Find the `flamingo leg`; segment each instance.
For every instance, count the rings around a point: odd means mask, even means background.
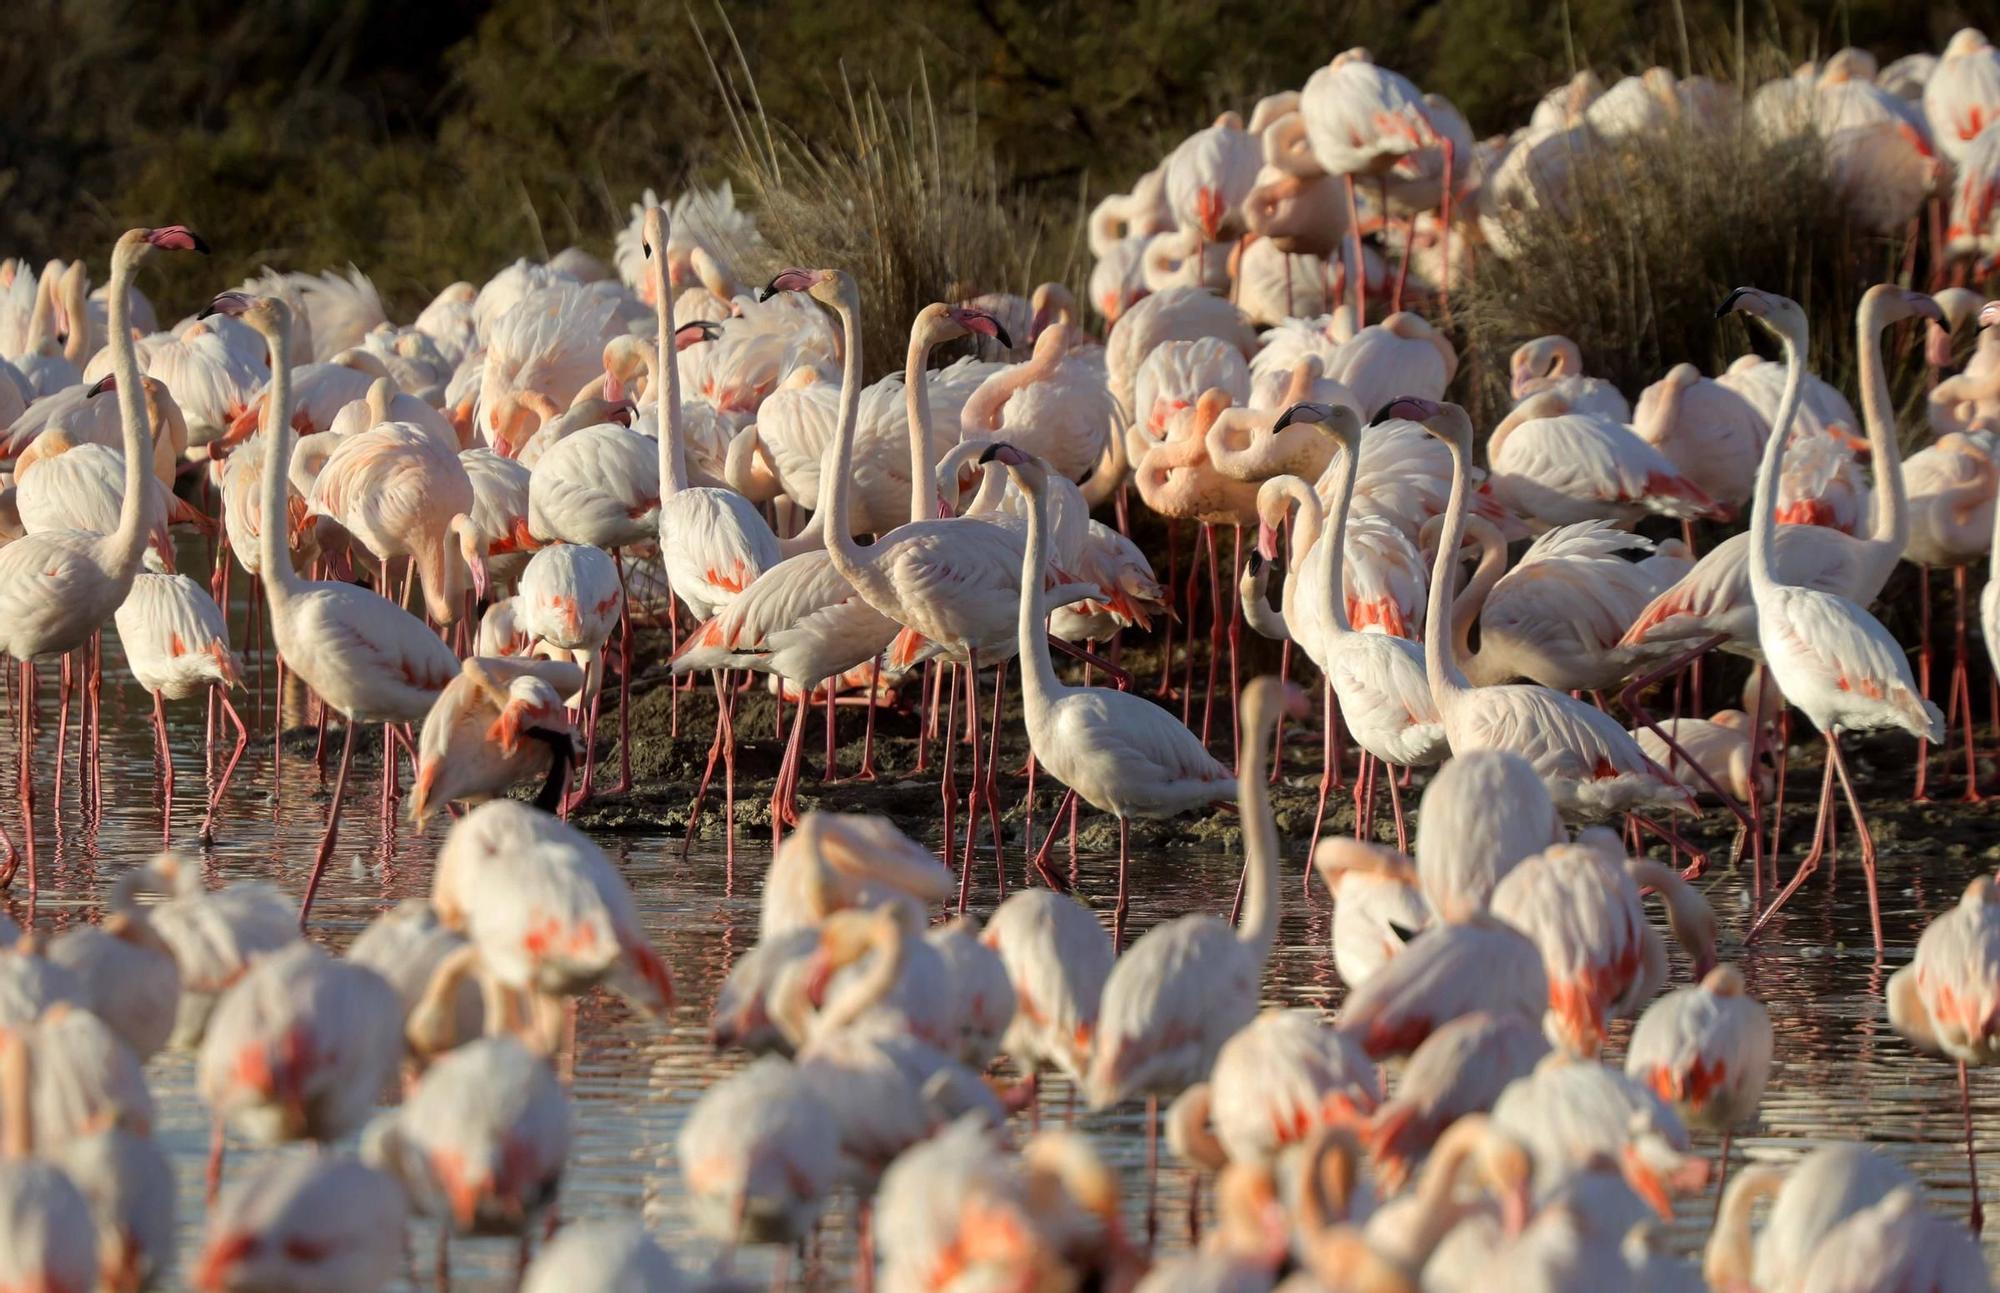
[[[1400,852],[1407,854],[1409,850],[1406,821],[1402,805],[1398,782],[1397,769],[1391,767],[1387,777],[1388,787],[1397,840],[1397,847]]]
[[[1975,1237],[1983,1232],[1983,1208],[1980,1197],[1969,1089],[1969,1075],[1966,1063],[1961,1060],[1956,1067],[1965,1135],[1966,1152],[1971,1200],[1968,1223]]]
[[[801,697],[796,717],[773,791],[770,806],[774,851],[782,839],[783,827],[797,824],[796,800],[797,771],[802,752],[802,742],[807,701]]]
[[[248,727],[222,688],[214,688],[222,712],[237,731],[236,741],[210,799],[206,817],[201,829],[201,838],[205,841],[212,840],[215,815],[238,763],[247,747],[249,736]]]
[[[1195,657],[1195,640],[1194,630],[1201,566],[1199,555],[1200,539],[1207,536],[1208,527],[1205,523],[1200,526],[1200,535],[1191,547],[1186,595],[1186,644],[1182,686],[1182,705],[1181,718],[1184,725],[1190,725],[1192,712],[1193,681]]]
[[[1440,245],[1441,261],[1439,298],[1441,315],[1449,326],[1452,318],[1449,299],[1451,280],[1451,223],[1454,194],[1455,147],[1451,139],[1440,137],[1442,155],[1442,192],[1440,208]]]
[[[1652,671],[1632,680],[1620,691],[1620,700],[1627,710],[1668,746],[1675,769],[1684,763],[1743,825],[1754,834],[1759,830],[1756,818],[1682,746],[1668,730],[1660,724],[1642,704],[1643,692],[1665,678],[1673,676],[1694,663],[1725,641],[1727,635],[1717,634]]]
[[[1918,660],[1919,690],[1924,699],[1931,699],[1933,648],[1932,644],[1931,569],[1928,565],[1919,565],[1919,590],[1920,640]],[[1912,794],[1913,802],[1926,802],[1930,799],[1927,793],[1929,741],[1926,737],[1918,737],[1915,787]]]
[[[1002,706],[1010,663],[1004,658],[997,669],[988,730],[988,742],[982,787],[995,853],[997,895],[996,902],[1005,898],[1004,839],[999,807],[996,773]]]
[[[1125,918],[1128,908],[1127,885],[1127,870],[1129,858],[1129,820],[1121,814],[1118,818],[1120,848],[1117,892],[1114,910],[1113,932],[1114,952],[1122,951],[1122,940]]]
[[[315,853],[313,864],[301,906],[299,921],[302,930],[306,927],[312,904],[337,838],[339,815],[347,784],[356,736],[360,723],[350,718],[346,724],[346,731],[325,829]]]
[[[613,549],[612,555],[620,589],[620,680],[619,703],[620,779],[614,793],[627,793],[632,785],[631,771],[630,690],[634,669],[635,653],[631,603],[620,549]]]
[[[67,741],[70,698],[74,652],[64,654],[61,658],[61,669],[59,677],[57,742],[52,791],[52,810],[60,815],[62,800],[62,766],[67,753]]]
[[[1210,587],[1210,647],[1200,735],[1205,748],[1209,744],[1216,686],[1218,681],[1222,653],[1218,648],[1217,637],[1223,626],[1222,595],[1214,530],[1213,525],[1204,525],[1203,533]]]
[[[955,753],[957,742],[955,738],[956,716],[959,690],[955,673],[949,686],[944,687],[944,734],[941,738],[942,764],[940,780],[941,813],[943,821],[943,862],[947,870],[952,866],[955,848],[956,795]],[[934,695],[932,706],[933,717],[937,711],[937,699]],[[945,666],[940,661],[939,672],[940,677]],[[959,667],[954,664],[950,668],[955,670]]]
[[[35,844],[34,823],[34,788],[32,767],[35,736],[34,707],[38,700],[38,687],[36,673],[32,660],[23,663],[23,691],[30,699],[27,722],[24,726],[20,765],[20,789],[24,843],[28,867],[30,904],[30,915],[32,919],[38,887],[38,863]]]
[[[1282,755],[1286,716],[1281,712],[1274,734],[1270,756],[1271,769],[1266,784],[1277,785],[1282,772]],[[1282,684],[1289,682],[1289,669],[1293,643],[1287,638],[1282,645],[1279,677]]]
[[[1158,1097],[1150,1094],[1147,1099],[1147,1141],[1146,1145],[1147,1199],[1145,1217],[1146,1249],[1150,1255],[1156,1244],[1158,1225],[1157,1202],[1158,1172]]]
[[[1168,615],[1162,652],[1160,676],[1153,695],[1163,698],[1171,695],[1172,657],[1176,624],[1173,616]],[[1179,521],[1171,518],[1166,524],[1168,570],[1165,584],[1167,601],[1171,606],[1174,584],[1178,571],[1178,543]]]
[[[221,1186],[224,1164],[226,1139],[221,1118],[219,1115],[212,1117],[210,1143],[205,1170],[205,1205],[213,1210]]]
[[[1775,914],[1817,868],[1825,849],[1827,824],[1832,802],[1834,771],[1833,760],[1829,757],[1824,771],[1813,843],[1793,877],[1752,925],[1745,937],[1746,942],[1755,938]]]
[[[1071,886],[1063,881],[1050,870],[1048,864],[1050,852],[1056,835],[1062,828],[1066,812],[1073,814],[1078,801],[1074,789],[1067,789],[1052,818],[1049,829],[1040,847],[1030,858],[1031,865],[1046,885],[1057,892],[1068,892]],[[1072,814],[1071,822],[1073,831],[1074,818]]]
[[[837,712],[835,702],[835,680],[830,678],[825,681],[825,755],[822,779],[823,785],[837,780]]]
[[[1337,703],[1330,680],[1323,682],[1323,765],[1314,822],[1310,839],[1316,841],[1320,838],[1329,793],[1334,783],[1334,772],[1336,756],[1335,717]],[[1303,871],[1302,892],[1310,898],[1313,867],[1308,859]]]
[[[1954,568],[1955,612],[1955,653],[1952,684],[1953,702],[1959,706],[1963,724],[1966,779],[1961,801],[1969,803],[1981,802],[1984,797],[1978,792],[1974,737],[1974,708],[1970,692],[1966,605],[1968,599],[1966,566],[1961,565]]]
[[[1354,178],[1350,173],[1342,177],[1348,209],[1351,259],[1350,278],[1355,309],[1355,324],[1357,329],[1366,326],[1365,287],[1365,276],[1361,228]]]
[[[171,843],[171,824],[173,801],[173,762],[166,724],[162,694],[156,691],[153,695],[153,721],[159,753],[163,767],[163,788],[162,843],[163,847]]]
[[[860,767],[849,780],[864,781],[873,781],[878,778],[873,764],[873,745],[880,694],[880,672],[881,658],[879,654],[871,661],[869,685],[869,700],[864,731],[864,743]]]
[[[1877,963],[1881,961],[1884,949],[1876,870],[1876,848],[1863,811],[1844,761],[1837,737],[1828,733],[1828,755],[1837,773],[1841,788],[1854,822],[1868,896],[1871,924]]]

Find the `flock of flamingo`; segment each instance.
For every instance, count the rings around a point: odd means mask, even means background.
[[[731,268],[769,253],[726,189],[637,206],[610,267],[577,250],[446,289],[408,326],[390,324],[364,276],[263,273],[166,331],[133,280],[148,255],[208,250],[181,225],[126,232],[96,293],[82,262],[0,266],[1,629],[21,758],[5,881],[26,858],[27,929],[0,916],[0,1290],[377,1291],[411,1273],[410,1219],[434,1223],[441,1286],[453,1235],[517,1235],[526,1290],[733,1288],[736,1249],[771,1245],[782,1284],[839,1207],[857,1228],[853,1283],[890,1290],[1986,1290],[1968,1067],[2000,1060],[2000,891],[1978,873],[1887,981],[1882,1011],[1911,1046],[1957,1064],[1972,1226],[1939,1215],[1904,1166],[1858,1143],[1729,1170],[1731,1135],[1755,1124],[1774,1056],[1771,1019],[1719,951],[1701,851],[1670,820],[1708,798],[1738,825],[1733,872],[1764,923],[1833,857],[1844,803],[1881,963],[1877,854],[1843,737],[1964,742],[1964,797],[1979,797],[1967,574],[2000,551],[2000,307],[1960,284],[1872,287],[1856,315],[1860,411],[1811,371],[1807,313],[1754,286],[1691,307],[1752,320],[1779,350],[1712,377],[1681,363],[1631,401],[1554,335],[1512,354],[1513,410],[1482,437],[1448,393],[1460,359],[1445,328],[1452,276],[1507,250],[1508,211],[1561,202],[1567,176],[1654,133],[1735,119],[1726,88],[1656,70],[1605,88],[1586,73],[1550,94],[1515,136],[1477,145],[1449,102],[1350,51],[1289,92],[1198,132],[1090,219],[1101,344],[1062,285],[932,304],[914,318],[904,368],[867,382],[857,284],[840,268],[784,268],[747,293]],[[713,1045],[754,1056],[700,1093],[674,1146],[699,1263],[625,1221],[560,1218],[578,997],[607,988],[664,1030],[675,986],[617,866],[567,817],[598,790],[599,717],[615,666],[620,792],[630,787],[632,684],[648,665],[711,675],[716,719],[689,835],[719,767],[732,862],[738,697],[762,673],[791,709],[756,945],[733,963],[708,1020]],[[212,889],[180,852],[119,869],[101,922],[38,926],[37,776],[101,807],[102,629],[152,704],[168,845],[176,827],[168,701],[206,701],[204,844],[252,738],[231,692],[294,678],[321,746],[338,718],[339,770],[299,903],[259,880]],[[1884,69],[1854,49],[1759,90],[1742,109],[1755,129],[1819,133],[1864,225],[1893,231],[1931,211],[1951,256],[2000,252],[2000,52],[1974,32]],[[1244,626],[1317,666],[1322,770],[1309,869],[1332,896],[1338,1007],[1260,1010],[1279,914],[1283,845],[1270,798],[1286,722],[1311,723],[1309,694],[1283,676],[1239,681]],[[338,956],[307,936],[365,725],[380,728],[380,813],[449,814],[427,897],[387,909]],[[917,777],[938,777],[943,857],[881,817],[798,811],[809,714],[854,700],[869,717],[900,702],[917,713]],[[1131,823],[1234,801],[1244,864],[1235,899],[1125,937]],[[1013,660],[1031,770],[1064,786],[1073,853],[1079,803],[1117,819],[1117,891],[1084,902],[1032,836],[1011,840],[997,767]],[[142,1065],[168,1047],[189,1051],[214,1128],[199,1249],[176,1254],[178,1198]],[[1086,1133],[1044,1124],[1046,1079],[1096,1111],[1143,1100],[1148,1124],[1144,1213]],[[1890,387],[1891,330],[1925,320],[1933,443],[1905,460]],[[1794,713],[1825,741],[1814,833],[1785,874],[1780,811]],[[1189,1207],[1192,1251],[1155,1258],[1160,1124],[1170,1150],[1214,1195]],[[1869,610],[1901,560],[1926,568],[1920,665]],[[1957,631],[1945,708],[1930,699],[1929,568],[1953,569]],[[1663,1229],[1712,1186],[1714,1223],[1699,1263],[1674,1254]],[[1151,696],[1119,664],[1124,636],[1168,620]],[[1715,648],[1752,662],[1741,705],[1705,712]],[[1133,539],[1134,498],[1168,527],[1166,581]],[[1320,835],[1352,739],[1354,834]],[[176,572],[176,527],[215,543],[209,583]],[[1976,603],[1989,647],[2000,642],[2000,578]],[[34,757],[54,700],[55,768]],[[934,368],[933,351],[965,338],[978,353]],[[1971,357],[1953,373],[1953,335],[1977,324]],[[1427,768],[1412,842],[1403,796]],[[269,753],[281,794],[283,699]]]

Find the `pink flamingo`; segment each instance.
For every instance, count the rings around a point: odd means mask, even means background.
[[[1718,316],[1735,310],[1762,320],[1778,335],[1785,352],[1788,375],[1784,398],[1765,449],[1753,505],[1749,568],[1759,641],[1768,671],[1790,703],[1805,713],[1826,739],[1827,760],[1813,845],[1796,874],[1752,928],[1760,929],[1818,866],[1824,852],[1834,779],[1837,773],[1859,837],[1877,956],[1883,951],[1873,841],[1841,755],[1839,733],[1894,728],[1934,740],[1942,738],[1943,714],[1918,692],[1905,655],[1885,629],[1855,599],[1791,582],[1776,566],[1776,489],[1791,425],[1802,396],[1807,327],[1802,309],[1786,297],[1739,287],[1718,308]],[[1884,486],[1901,495],[1900,481],[1892,477]]]
[[[448,684],[423,722],[416,745],[417,766],[410,808],[411,820],[421,826],[438,807],[455,802],[478,802],[541,776],[546,781],[536,805],[552,812],[560,806],[574,752],[575,731],[564,700],[585,688],[584,670],[566,660],[475,658],[466,659],[459,675]]]
[[[960,427],[966,435],[985,435],[1014,444],[1045,459],[1057,473],[1076,481],[1087,476],[1103,457],[1116,412],[1106,385],[1103,352],[1073,350],[1076,329],[1060,322],[1045,329],[1036,339],[1031,359],[990,374],[966,400],[960,412]]]
[[[248,740],[248,729],[229,698],[229,691],[242,685],[242,663],[230,644],[226,618],[205,589],[184,575],[148,571],[136,575],[127,598],[113,616],[128,666],[141,687],[152,695],[157,748],[164,772],[163,842],[170,840],[174,777],[172,753],[165,718],[164,699],[180,700],[203,693],[213,696],[238,737],[209,798],[199,835],[205,840],[212,837],[215,813]]]
[[[1319,1012],[1307,1009],[1267,1009],[1222,1044],[1208,1079],[1187,1087],[1169,1113],[1200,1165],[1217,1171],[1226,1164],[1271,1165],[1291,1146],[1306,1140],[1322,1126],[1364,1126],[1381,1100],[1381,1073],[1349,1036],[1333,1029]]]
[[[247,1293],[270,1288],[325,1287],[356,1293],[381,1293],[404,1270],[403,1249],[395,1240],[407,1223],[407,1205],[402,1189],[392,1178],[342,1154],[290,1154],[264,1160],[236,1181],[212,1211],[191,1283],[198,1293]]]
[[[1026,888],[1005,897],[986,924],[980,940],[999,955],[1014,989],[1016,1011],[1002,1039],[1002,1048],[1028,1081],[1035,1082],[1041,1069],[1054,1068],[1080,1086],[1087,1069],[1105,982],[1116,959],[1112,943],[1096,916],[1072,898],[1043,888]]]
[[[578,801],[589,796],[593,784],[598,712],[602,696],[607,645],[625,614],[625,596],[614,560],[603,549],[583,544],[557,543],[539,548],[523,572],[514,604],[516,620],[525,633],[582,664],[585,678],[577,703],[587,710],[584,727],[585,767]]]
[[[1921,583],[1919,686],[1928,696],[1932,655],[1930,619],[1930,577],[1933,567],[1944,566],[1952,570],[1955,598],[1955,651],[1947,704],[1950,712],[1972,704],[1967,664],[1969,642],[1967,638],[1968,568],[1987,555],[1993,524],[1996,490],[2000,490],[2000,462],[1995,462],[1996,442],[1991,432],[1947,432],[1903,465],[1911,525],[1903,556],[1918,565]],[[1967,777],[1965,800],[1979,800],[1969,720],[1966,729]],[[1926,759],[1920,762],[1916,794],[1922,798],[1928,767]]]
[[[1658,999],[1640,1016],[1627,1050],[1625,1074],[1650,1085],[1661,1098],[1670,1102],[1689,1124],[1722,1132],[1721,1160],[1726,1173],[1732,1130],[1755,1119],[1769,1074],[1773,1045],[1771,1024],[1765,1006],[1746,995],[1742,973],[1733,965],[1718,965],[1694,985],[1678,989]]]
[[[1991,121],[2000,120],[2000,54],[1981,31],[1967,27],[1955,33],[1945,47],[1933,72],[1923,87],[1922,106],[1939,149],[1955,164],[1962,163],[1971,153],[1973,144]]]
[[[1676,470],[1724,507],[1734,509],[1747,501],[1759,452],[1770,427],[1759,409],[1736,390],[1704,375],[1692,364],[1678,364],[1641,393],[1630,419],[1632,432],[1667,458]]]
[[[1236,784],[1243,817],[1246,878],[1242,925],[1235,929],[1212,915],[1192,914],[1153,927],[1113,964],[1100,1005],[1099,1025],[1084,1086],[1091,1108],[1102,1110],[1142,1092],[1148,1101],[1149,1238],[1157,1167],[1158,1098],[1175,1095],[1208,1074],[1223,1043],[1255,1016],[1263,972],[1276,934],[1278,845],[1266,778],[1268,754],[1280,709],[1302,712],[1305,698],[1296,686],[1261,677],[1244,688],[1245,732]]]
[[[1632,407],[1612,383],[1584,375],[1580,348],[1568,337],[1551,334],[1520,345],[1510,356],[1511,394],[1518,402],[1545,391],[1559,395],[1576,411],[1621,424],[1632,422]]]
[[[1516,512],[1552,527],[1593,519],[1611,520],[1629,525],[1650,514],[1684,519],[1720,516],[1720,507],[1661,454],[1622,424],[1573,406],[1561,393],[1547,391],[1530,395],[1495,428],[1486,447],[1494,494]]]
[[[1356,1039],[1370,1057],[1379,1060],[1416,1051],[1438,1028],[1468,1013],[1483,1012],[1514,1016],[1539,1025],[1549,1003],[1548,980],[1536,945],[1512,926],[1482,911],[1463,918],[1435,921],[1411,939],[1397,955],[1344,999],[1337,1017],[1338,1027]]]
[[[1487,909],[1495,885],[1522,859],[1570,839],[1547,788],[1528,761],[1515,753],[1492,749],[1471,751],[1447,761],[1426,788],[1416,834],[1416,863],[1419,883],[1432,912],[1445,921],[1462,920]],[[1491,812],[1492,804],[1508,804],[1505,812]]]
[[[458,660],[448,646],[422,622],[378,594],[348,583],[307,580],[293,568],[282,528],[268,519],[286,515],[287,473],[292,452],[289,349],[291,344],[289,310],[281,300],[223,293],[211,309],[240,318],[262,333],[273,354],[273,378],[265,409],[265,440],[260,508],[259,567],[271,608],[273,638],[281,659],[329,706],[347,719],[347,729],[326,828],[317,849],[299,914],[303,925],[335,843],[339,814],[358,728],[368,722],[384,723],[384,789],[394,781],[395,741],[386,725],[419,722],[458,669]]]
[[[1919,1049],[1955,1060],[1965,1125],[1968,1172],[1972,1194],[1971,1227],[1976,1234],[1984,1227],[1972,1138],[1968,1066],[1985,1066],[2000,1061],[2000,1030],[1995,1021],[2000,1012],[2000,980],[1991,969],[2000,959],[2000,894],[1991,875],[1981,874],[1969,882],[1958,904],[1931,923],[1921,934],[1913,961],[1890,976],[1885,997],[1889,1024]]]
[[[1420,889],[1414,864],[1401,852],[1353,838],[1329,836],[1320,840],[1312,852],[1312,869],[1320,875],[1335,903],[1331,939],[1336,971],[1350,988],[1363,984],[1399,953],[1406,941],[1429,923],[1432,915]]]
[[[822,1207],[839,1181],[839,1138],[824,1101],[801,1070],[779,1057],[766,1057],[710,1086],[690,1110],[677,1138],[677,1155],[696,1227],[722,1243],[796,1243],[815,1229]]]
[[[38,656],[63,654],[83,647],[124,601],[138,572],[146,541],[146,499],[153,482],[150,470],[152,451],[136,352],[131,336],[126,291],[140,261],[153,249],[207,251],[199,237],[182,226],[130,230],[119,238],[112,253],[113,312],[111,330],[118,375],[118,400],[123,432],[124,484],[117,528],[108,534],[79,530],[49,531],[15,540],[0,551],[0,648],[20,663],[19,705],[32,708],[36,692],[33,660]],[[33,844],[33,797],[30,758],[21,759],[20,799],[24,837],[27,845],[31,905],[40,885]],[[9,839],[6,876],[11,880],[14,849]],[[32,728],[23,720],[23,740]]]
[[[1398,1079],[1393,1097],[1376,1108],[1365,1137],[1378,1178],[1391,1190],[1399,1190],[1419,1159],[1444,1152],[1443,1138],[1455,1127],[1486,1112],[1512,1080],[1528,1075],[1551,1048],[1538,1025],[1515,1015],[1473,1012],[1437,1027],[1410,1055]]]

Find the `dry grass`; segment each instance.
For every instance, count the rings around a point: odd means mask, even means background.
[[[928,303],[990,291],[1026,292],[1041,280],[1082,278],[1080,222],[1060,219],[1012,186],[1005,171],[981,136],[977,114],[966,108],[939,110],[926,77],[902,97],[885,96],[871,83],[857,89],[843,77],[845,116],[838,129],[810,138],[769,119],[739,50],[734,59],[741,88],[729,86],[721,67],[712,60],[738,143],[731,166],[774,261],[811,267],[841,267],[855,276],[863,297],[864,355],[871,375],[902,366],[909,320]],[[743,266],[745,273],[774,267]]]
[[[1686,360],[1716,373],[1747,346],[1742,323],[1714,321],[1711,308],[1735,285],[1753,285],[1797,298],[1813,320],[1815,369],[1831,382],[1852,386],[1854,308],[1867,286],[1900,273],[1902,246],[1850,229],[1813,140],[1774,146],[1733,127],[1707,130],[1684,129],[1634,148],[1606,152],[1577,171],[1573,196],[1565,213],[1540,208],[1507,217],[1506,233],[1519,250],[1513,258],[1483,257],[1467,290],[1461,322],[1471,351],[1483,357],[1481,396],[1503,400],[1507,357],[1518,343],[1541,334],[1562,333],[1578,341],[1588,370],[1636,393],[1672,364]]]

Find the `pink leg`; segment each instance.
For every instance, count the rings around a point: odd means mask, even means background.
[[[163,799],[162,841],[163,847],[171,843],[171,828],[174,774],[172,754],[165,719],[162,693],[155,692],[153,696],[153,720],[163,771]]]
[[[770,808],[774,850],[781,843],[783,827],[797,824],[796,799],[797,775],[801,754],[807,702],[802,695],[771,799]]]
[[[1884,950],[1876,870],[1876,847],[1845,763],[1837,738],[1830,734],[1828,738],[1828,753],[1839,779],[1842,791],[1854,822],[1867,891],[1877,965],[1882,959]]]
[[[953,863],[955,849],[956,793],[956,710],[960,688],[955,672],[950,683],[944,686],[944,726],[941,738],[942,768],[940,779],[941,813],[943,821],[943,863],[949,869]],[[946,666],[939,662],[940,676]],[[948,666],[955,671],[960,665]],[[934,699],[933,713],[938,707]]]
[[[227,695],[220,688],[216,689],[222,712],[237,731],[236,741],[210,799],[206,816],[201,831],[201,838],[205,841],[212,840],[215,814],[249,739],[247,726]]]
[[[1931,568],[1920,564],[1919,575],[1920,643],[1918,661],[1920,695],[1931,700],[1933,649],[1932,638],[1931,589]],[[1912,798],[1916,802],[1928,802],[1927,782],[1929,743],[1927,737],[1918,739],[1916,777]]]
[[[620,550],[614,549],[612,555],[621,590],[620,645],[619,733],[620,737],[620,780],[614,793],[628,793],[632,784],[631,770],[630,691],[635,659],[634,635],[631,604]]]
[[[1323,768],[1319,788],[1315,817],[1310,840],[1316,842],[1321,836],[1329,793],[1333,784],[1336,757],[1335,726],[1336,699],[1331,683],[1323,681]],[[1311,894],[1314,870],[1309,860],[1304,867],[1302,892],[1309,898]]]
[[[1818,811],[1812,845],[1792,878],[1753,924],[1745,936],[1746,942],[1755,938],[1775,914],[1817,868],[1825,851],[1826,833],[1831,809],[1835,768],[1834,761],[1830,754],[1824,771]]]
[[[1114,910],[1113,932],[1114,952],[1121,951],[1124,923],[1128,907],[1127,884],[1127,873],[1129,858],[1129,820],[1122,815],[1118,817],[1120,849],[1117,894]]]
[[[1397,774],[1399,770],[1391,767],[1387,778],[1396,834],[1398,850],[1406,854],[1409,852],[1406,821],[1401,803]]]
[[[1171,695],[1172,656],[1176,624],[1173,616],[1169,615],[1166,619],[1165,634],[1161,658],[1161,672],[1153,695],[1164,698]],[[1166,523],[1168,568],[1165,585],[1167,602],[1171,605],[1178,564],[1178,544],[1179,520],[1170,518]]]
[[[1984,797],[1978,791],[1974,736],[1974,719],[1969,680],[1969,655],[1966,610],[1968,599],[1966,566],[1954,567],[1955,609],[1955,632],[1956,642],[1952,688],[1955,701],[1959,706],[1963,725],[1966,778],[1962,801],[1969,803],[1981,802]]]
[[[1055,836],[1062,828],[1065,816],[1069,815],[1072,832],[1074,831],[1075,813],[1078,801],[1075,790],[1067,790],[1052,818],[1049,830],[1040,847],[1030,858],[1031,865],[1047,886],[1058,892],[1068,892],[1071,886],[1053,873],[1048,866],[1049,857]]]
[[[312,905],[323,874],[336,842],[340,808],[344,797],[359,723],[350,719],[346,724],[346,732],[325,830],[319,843],[300,910],[300,925],[302,930],[306,927]]]
[[[1968,1223],[1975,1237],[1983,1232],[1983,1209],[1980,1197],[1969,1092],[1969,1076],[1966,1063],[1962,1060],[1957,1063],[1957,1073],[1965,1135],[1966,1151],[1971,1202]]]
[[[1203,533],[1210,587],[1210,648],[1200,736],[1205,747],[1209,744],[1215,689],[1218,681],[1221,652],[1217,638],[1223,624],[1221,583],[1218,570],[1218,560],[1213,526],[1204,524]]]

